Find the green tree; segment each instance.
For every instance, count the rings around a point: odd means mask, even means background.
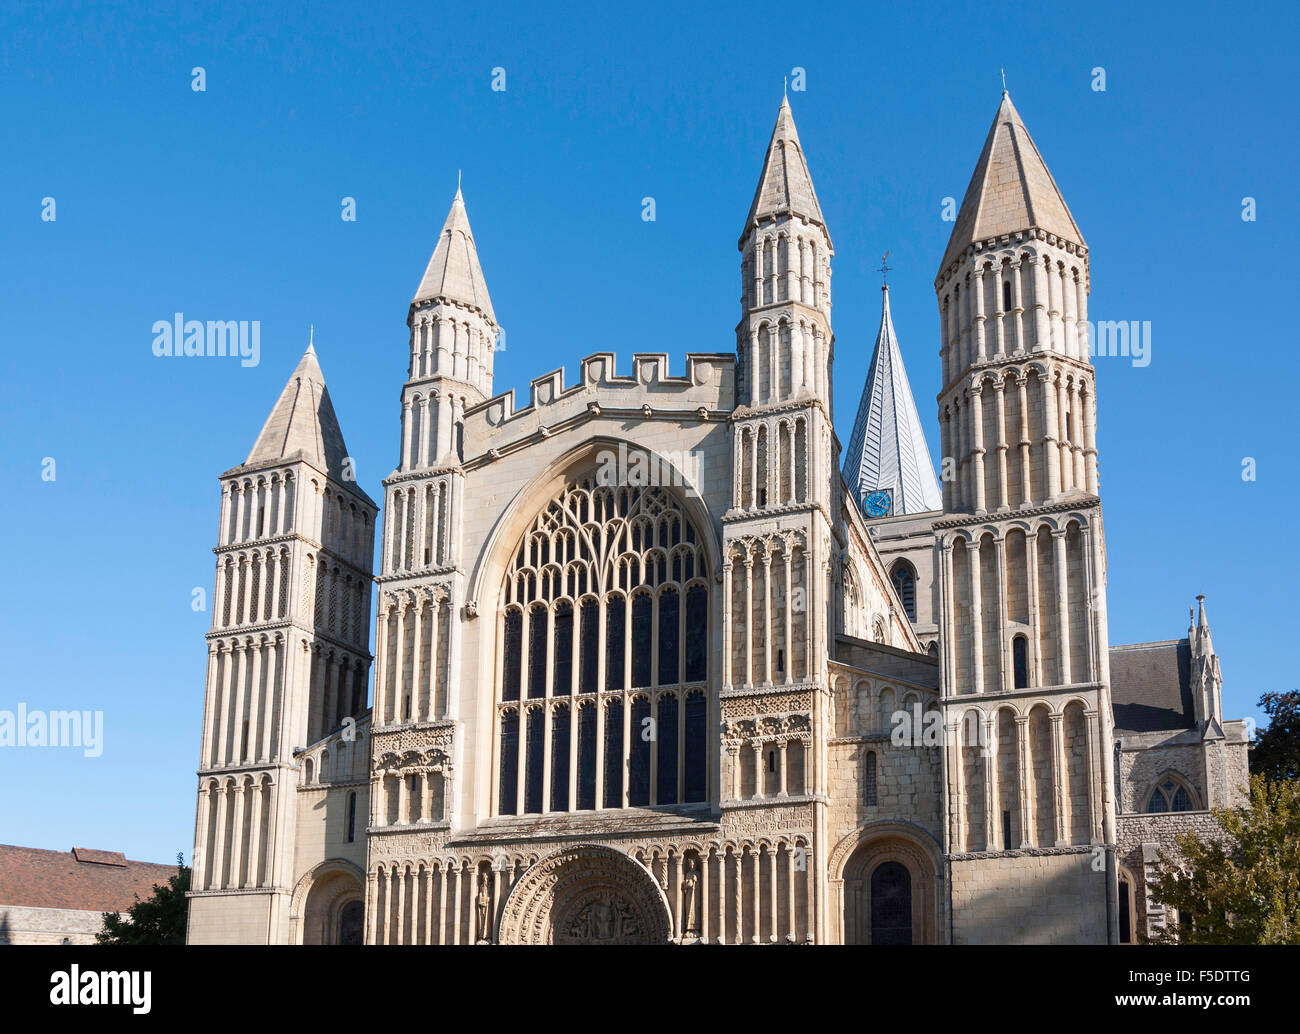
[[[141,901],[137,895],[135,903],[128,909],[125,917],[119,912],[103,913],[105,931],[96,935],[96,943],[114,945],[133,944],[184,945],[186,936],[188,901],[186,894],[190,887],[191,869],[183,865],[183,855],[177,854],[177,871],[164,886],[155,884],[151,898]]]
[[[1176,919],[1151,940],[1162,943],[1242,945],[1247,944],[1300,944],[1300,780],[1271,781],[1259,775],[1251,775],[1248,806],[1237,809],[1217,808],[1212,811],[1222,830],[1218,837],[1206,841],[1189,832],[1176,838],[1180,857],[1172,860],[1161,851],[1159,869],[1151,888],[1153,900],[1177,911]]]
[[[1268,727],[1260,732],[1250,750],[1250,770],[1273,780],[1294,780],[1300,777],[1300,690],[1284,693],[1269,692],[1262,695],[1259,702],[1270,719]]]

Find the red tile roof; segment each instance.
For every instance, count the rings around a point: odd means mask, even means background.
[[[138,897],[145,899],[151,896],[155,884],[164,885],[176,871],[176,866],[126,860],[122,853],[75,848],[70,853],[5,845],[0,845],[0,905],[99,911],[126,911]]]

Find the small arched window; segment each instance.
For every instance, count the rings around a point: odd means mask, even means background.
[[[1146,811],[1153,814],[1158,813],[1183,812],[1195,810],[1192,794],[1182,780],[1171,775],[1166,775],[1158,782],[1149,795]]]
[[[354,842],[355,838],[356,796],[356,792],[350,792],[348,799],[347,840],[348,844]]]
[[[1003,282],[1003,312],[1009,312],[1012,307],[1012,286],[1009,280]]]
[[[1028,688],[1027,643],[1027,638],[1023,635],[1018,635],[1013,638],[1012,644],[1013,650],[1013,667],[1014,689]]]
[[[891,581],[909,620],[913,622],[917,621],[916,600],[916,579],[914,570],[908,562],[899,560],[893,567],[890,573]]]

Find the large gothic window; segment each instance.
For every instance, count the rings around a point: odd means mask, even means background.
[[[662,487],[606,486],[587,482],[570,486],[539,514],[521,540],[505,578],[499,632],[501,657],[497,711],[498,789],[495,796],[499,815],[671,805],[706,800],[708,744],[707,698],[709,617],[707,564],[699,535],[674,493]]]

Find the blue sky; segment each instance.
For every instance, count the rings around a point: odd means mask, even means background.
[[[1178,638],[1195,594],[1206,593],[1230,716],[1254,715],[1261,691],[1294,689],[1297,554],[1287,522],[1296,514],[1294,257],[1283,245],[1297,224],[1294,6],[1179,4],[1175,14],[1131,4],[989,6],[691,4],[543,12],[531,5],[185,5],[181,7],[8,4],[0,18],[0,83],[7,148],[0,167],[1,467],[6,485],[1,707],[102,709],[105,752],[93,760],[71,750],[0,750],[0,842],[63,850],[86,845],[164,861],[191,847],[208,613],[190,609],[194,586],[211,591],[220,471],[242,462],[305,344],[309,324],[362,486],[375,497],[396,459],[408,307],[463,169],[465,198],[507,350],[497,358],[497,390],[526,390],[529,379],[596,351],[668,351],[677,370],[686,351],[732,351],[739,310],[738,239],[788,73],[807,70],[791,104],[835,245],[836,427],[846,443],[879,318],[879,256],[890,250],[892,309],[917,401],[937,456],[938,321],[932,283],[951,224],[941,220],[943,197],[961,197],[1000,98],[999,69],[1091,247],[1093,318],[1151,321],[1151,365],[1098,359],[1099,449],[1107,537],[1111,642]],[[154,357],[150,325],[179,311],[191,318],[261,320],[262,363]],[[356,198],[357,221],[339,218],[344,196]],[[640,219],[644,196],[656,198],[656,222]],[[191,90],[193,67],[206,69],[206,93]],[[1257,220],[1242,221],[1243,197],[1256,198]],[[1257,480],[1242,481],[1243,457],[1256,460]],[[55,198],[56,221],[41,220],[43,198]],[[55,458],[57,480],[41,479],[44,458]],[[505,68],[505,91],[492,91],[493,68]],[[1106,69],[1106,91],[1092,90],[1095,67]]]

